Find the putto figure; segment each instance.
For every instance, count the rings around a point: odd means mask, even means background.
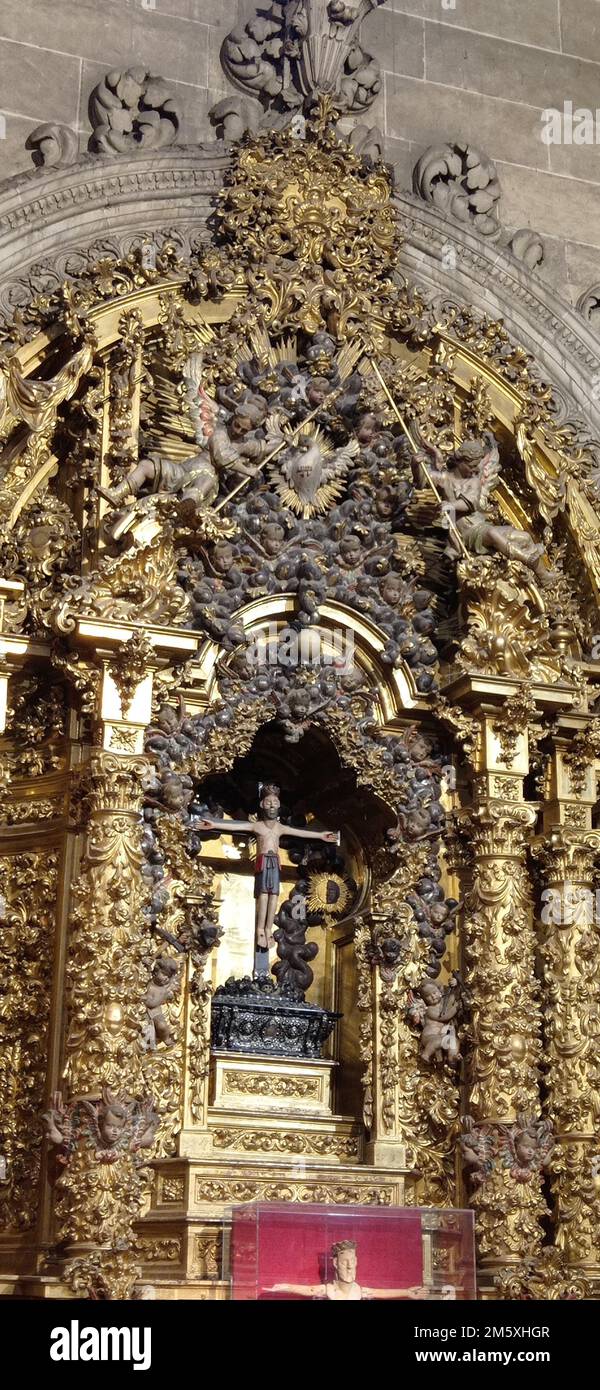
[[[445,1055],[450,1062],[456,1062],[461,1055],[454,1021],[460,1006],[460,984],[457,977],[453,975],[448,985],[443,987],[431,980],[426,980],[412,997],[408,1010],[408,1017],[413,1023],[422,1028],[420,1047],[420,1056],[428,1062],[436,1058],[442,1061]]]
[[[330,1257],[334,1275],[328,1282],[311,1285],[277,1284],[264,1291],[271,1293],[287,1293],[304,1297],[332,1301],[364,1301],[374,1299],[428,1300],[431,1292],[424,1286],[416,1286],[400,1289],[364,1287],[357,1282],[357,1245],[355,1241],[347,1239],[332,1244]]]
[[[203,829],[254,835],[258,850],[255,874],[255,948],[257,952],[267,952],[274,945],[273,928],[281,882],[279,847],[282,836],[311,840],[319,840],[338,845],[340,841],[339,832],[296,829],[285,824],[279,820],[280,800],[280,788],[272,783],[263,784],[260,790],[260,817],[255,821],[217,820],[206,817],[197,823]]]
[[[176,997],[181,983],[179,963],[171,958],[161,956],[155,961],[152,971],[152,976],[144,1000],[147,1013],[147,1021],[143,1032],[142,1045],[147,1051],[155,1051],[159,1042],[163,1042],[167,1047],[171,1047],[175,1040],[169,1021],[164,1012],[164,1005]]]

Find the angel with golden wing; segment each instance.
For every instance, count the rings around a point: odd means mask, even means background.
[[[493,435],[486,430],[482,439],[465,439],[447,459],[436,445],[421,441],[421,448],[412,461],[414,480],[419,488],[428,488],[433,483],[442,500],[442,509],[449,521],[448,554],[456,555],[461,542],[467,552],[481,555],[495,552],[517,561],[531,569],[540,583],[547,584],[553,579],[553,573],[544,561],[544,546],[533,539],[526,531],[494,519],[490,512],[491,499],[499,483],[500,473],[499,449]]]

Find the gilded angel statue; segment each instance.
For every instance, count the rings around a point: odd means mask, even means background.
[[[317,424],[289,439],[289,447],[283,448],[271,467],[271,477],[284,504],[297,515],[307,519],[316,514],[323,514],[335,503],[342,491],[342,480],[352,460],[360,450],[359,442],[354,439],[335,451]],[[266,422],[269,451],[285,444],[288,437],[283,427],[282,417],[273,414]]]
[[[500,461],[498,448],[493,435],[486,430],[481,439],[466,438],[447,459],[437,447],[421,440],[421,448],[412,461],[414,479],[418,487],[429,487],[431,478],[443,500],[442,508],[453,524],[449,529],[448,553],[454,555],[459,551],[459,537],[468,552],[481,555],[497,552],[530,568],[543,586],[553,581],[554,575],[544,561],[544,546],[536,541],[525,531],[503,522],[497,522],[490,513],[491,499],[500,479]]]
[[[182,501],[204,508],[212,504],[219,492],[219,477],[222,472],[230,472],[246,477],[253,476],[266,446],[255,430],[255,419],[251,407],[242,401],[229,420],[225,419],[216,402],[209,397],[202,384],[202,354],[193,352],[186,362],[183,374],[190,417],[194,428],[197,452],[187,458],[175,459],[152,453],[142,457],[122,482],[113,488],[98,487],[98,491],[112,507],[119,507],[129,499],[134,500],[144,495],[175,494]]]
[[[408,1011],[408,1018],[422,1029],[420,1044],[420,1056],[428,1062],[435,1058],[442,1060],[445,1054],[449,1062],[456,1062],[460,1057],[459,1044],[454,1020],[460,1008],[460,982],[456,976],[452,976],[449,984],[444,987],[430,980],[423,983],[418,991],[411,995]]]

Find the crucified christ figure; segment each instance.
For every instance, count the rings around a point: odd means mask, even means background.
[[[357,1269],[357,1245],[355,1241],[347,1239],[336,1242],[331,1248],[331,1262],[333,1266],[333,1276],[328,1282],[312,1285],[277,1284],[264,1291],[268,1293],[289,1293],[309,1298],[333,1301],[355,1301],[400,1299],[405,1300],[426,1300],[432,1296],[432,1291],[424,1286],[405,1287],[400,1289],[386,1288],[368,1288],[359,1284],[356,1279]],[[442,1290],[442,1297],[452,1296]]]
[[[312,840],[320,840],[339,845],[340,839],[339,832],[298,829],[286,825],[279,820],[280,801],[279,788],[273,784],[264,784],[261,789],[260,800],[261,815],[256,821],[216,820],[208,817],[198,822],[201,828],[254,835],[258,850],[255,873],[255,948],[257,952],[267,952],[274,943],[272,932],[280,888],[280,868],[279,845],[283,836]]]

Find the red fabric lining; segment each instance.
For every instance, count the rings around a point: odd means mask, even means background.
[[[352,1207],[334,1208],[307,1206],[300,1211],[262,1206],[233,1213],[232,1242],[233,1299],[294,1298],[300,1295],[269,1295],[265,1290],[278,1283],[314,1285],[331,1280],[334,1274],[329,1254],[333,1243],[346,1239],[355,1240],[357,1245],[357,1282],[366,1287],[401,1289],[422,1283],[422,1243],[420,1214],[412,1209],[399,1209],[385,1216],[369,1209]]]

